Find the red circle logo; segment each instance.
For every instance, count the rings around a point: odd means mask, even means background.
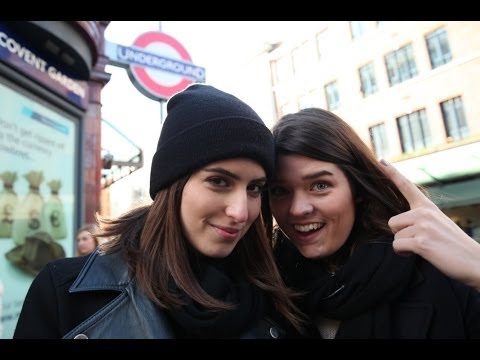
[[[145,90],[144,94],[155,99],[167,99],[176,93],[182,90],[195,81],[181,74],[162,70],[152,67],[144,67],[134,64],[130,64],[130,74],[134,77],[136,82]],[[139,36],[132,45],[151,54],[157,55],[184,63],[191,63],[191,57],[185,48],[174,38],[164,33],[158,32],[148,32]],[[152,63],[160,60],[153,58],[144,57],[143,61]]]

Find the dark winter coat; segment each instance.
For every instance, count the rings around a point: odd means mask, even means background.
[[[306,292],[299,305],[314,323],[320,317],[341,321],[335,338],[340,339],[344,338],[423,339],[453,339],[480,338],[480,293],[476,290],[449,278],[422,258],[415,256],[405,257],[397,255],[393,249],[390,238],[382,238],[360,246],[353,252],[336,272],[327,271],[322,261],[305,259],[287,239],[281,237],[275,250],[283,276],[287,284],[295,288]],[[312,337],[320,337],[316,324],[312,324]]]
[[[358,317],[355,321],[347,320],[341,323],[336,336],[337,339],[348,338],[361,338],[370,331],[370,327],[378,327],[382,324],[390,324],[390,334],[385,333],[385,338],[402,339],[457,339],[480,338],[480,296],[479,292],[447,277],[423,259],[418,260],[415,273],[406,292],[398,299],[390,304],[389,311],[375,318],[372,324],[364,318]]]
[[[90,256],[57,260],[48,264],[34,280],[27,294],[14,334],[14,338],[94,338],[167,339],[175,338],[171,323],[164,310],[153,303],[135,284],[129,276],[126,264],[118,251],[104,256],[95,253]],[[252,326],[239,338],[281,338],[284,331],[270,319],[265,318]]]

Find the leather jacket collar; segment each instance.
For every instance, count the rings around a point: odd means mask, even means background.
[[[102,256],[95,252],[90,256],[85,265],[70,288],[70,293],[82,292],[83,291],[108,290],[124,291],[126,287],[132,280],[128,273],[128,268],[126,263],[123,259],[120,251],[115,251],[115,252]]]

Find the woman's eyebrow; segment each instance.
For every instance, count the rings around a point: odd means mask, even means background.
[[[222,174],[228,177],[230,177],[236,180],[240,180],[241,178],[240,176],[227,170],[223,168],[206,168],[202,170],[204,171],[214,173]],[[257,178],[252,180],[252,181],[257,182],[265,182],[268,180],[267,179],[264,175],[263,177]]]
[[[306,180],[314,179],[318,177],[327,175],[332,176],[334,174],[326,170],[322,170],[311,174],[306,175],[301,179]]]

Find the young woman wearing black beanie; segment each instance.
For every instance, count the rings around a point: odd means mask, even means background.
[[[26,297],[15,332],[14,338],[263,338],[282,338],[288,326],[301,330],[301,317],[291,300],[291,293],[284,285],[277,269],[260,210],[263,189],[274,168],[274,146],[272,134],[252,108],[237,98],[211,86],[195,84],[172,97],[167,104],[168,112],[152,162],[150,181],[150,194],[154,203],[133,210],[114,220],[103,220],[101,236],[112,238],[89,257],[62,259],[49,263],[34,280]]]

